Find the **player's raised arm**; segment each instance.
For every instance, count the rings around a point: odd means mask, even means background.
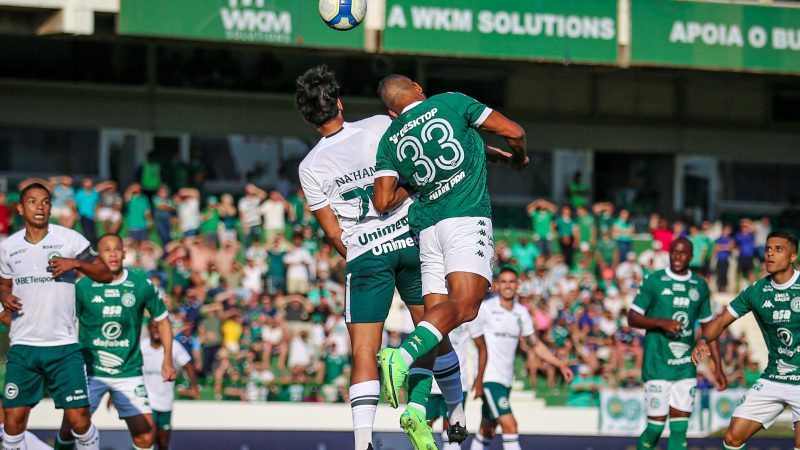
[[[49,260],[48,269],[54,278],[57,278],[72,270],[76,270],[87,276],[94,281],[104,283],[108,283],[112,281],[114,276],[106,264],[92,251],[88,246],[84,251],[75,258],[53,258]]]
[[[493,110],[483,122],[480,128],[484,129],[504,138],[512,151],[512,155],[508,163],[513,167],[519,169],[525,168],[530,161],[526,153],[526,134],[524,130],[520,125],[506,117],[500,112]]]
[[[410,193],[408,189],[402,186],[398,186],[398,178],[394,176],[382,176],[375,179],[373,198],[373,205],[378,212],[382,214],[391,210],[401,204],[410,197]]]

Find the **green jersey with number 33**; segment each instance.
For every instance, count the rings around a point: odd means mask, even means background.
[[[476,131],[493,110],[474,99],[459,93],[446,93],[433,96],[422,102],[410,105],[398,117],[383,136],[378,151],[376,177],[393,176],[406,180],[419,191],[419,198],[411,207],[409,215],[412,229],[418,232],[448,218],[461,217],[491,217],[490,199],[486,181],[487,174],[484,142]]]
[[[678,275],[667,269],[652,273],[643,283],[631,307],[632,310],[649,318],[670,319],[683,323],[683,329],[676,334],[668,333],[660,329],[647,330],[644,343],[644,357],[642,377],[644,381],[655,380],[678,380],[696,377],[696,368],[690,357],[695,345],[695,322],[706,323],[712,319],[709,288],[704,280],[690,272],[685,275]]]

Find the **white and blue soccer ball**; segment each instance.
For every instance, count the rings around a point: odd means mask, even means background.
[[[365,18],[367,7],[367,0],[319,0],[319,13],[325,23],[330,27],[337,30],[344,31],[352,29],[358,26]]]

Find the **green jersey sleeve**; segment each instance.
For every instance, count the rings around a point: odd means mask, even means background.
[[[157,321],[159,321],[167,317],[168,313],[161,297],[156,289],[148,279],[144,287],[145,299],[145,306],[151,317]]]
[[[631,310],[635,311],[645,316],[653,301],[654,297],[652,289],[652,281],[650,277],[644,281],[631,306]]]
[[[374,177],[377,178],[387,176],[399,177],[395,163],[395,159],[391,153],[392,146],[388,145],[388,140],[385,134],[379,144],[376,156],[376,165]]]
[[[753,304],[752,300],[755,290],[755,285],[751,285],[735,298],[728,306],[728,311],[737,319],[742,316],[753,310]]]
[[[710,292],[707,286],[703,283],[703,288],[700,294],[700,305],[698,311],[698,321],[701,323],[705,323],[710,322],[713,318],[713,314],[711,308],[710,296]]]
[[[481,126],[486,119],[493,110],[475,99],[462,93],[450,92],[442,95],[447,104],[449,105],[473,127],[477,128]]]

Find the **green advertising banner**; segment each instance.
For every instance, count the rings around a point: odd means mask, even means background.
[[[454,56],[468,56],[498,58],[513,58],[617,64],[617,0],[511,0],[497,1],[475,0],[387,0],[383,49],[390,52],[421,53]]]
[[[692,2],[669,0],[633,0],[631,16],[632,26],[631,63],[641,65],[666,65],[686,67],[762,71],[800,72],[800,8]]]
[[[338,31],[328,28],[320,17],[314,0],[121,0],[118,29],[120,34],[261,44],[358,49],[364,49],[364,29],[360,28],[350,31]]]

